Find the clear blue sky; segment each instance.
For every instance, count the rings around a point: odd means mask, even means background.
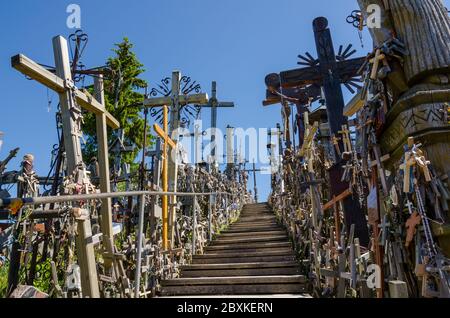
[[[10,66],[10,57],[20,52],[43,64],[54,65],[51,38],[59,34],[67,37],[73,31],[66,27],[67,4],[74,3],[81,5],[82,28],[89,36],[89,43],[82,61],[89,67],[102,65],[111,54],[111,48],[124,37],[128,37],[135,45],[135,52],[147,70],[143,77],[152,84],[167,76],[176,68],[198,81],[209,94],[211,80],[218,81],[218,95],[220,99],[231,100],[237,105],[236,109],[219,111],[218,122],[220,129],[229,124],[236,127],[274,127],[280,120],[280,107],[276,105],[263,109],[261,102],[265,96],[264,78],[266,74],[297,67],[297,54],[307,51],[316,56],[311,22],[316,16],[328,17],[336,50],[340,44],[352,43],[362,56],[371,48],[371,40],[368,33],[364,33],[365,48],[361,49],[357,31],[345,21],[348,14],[358,6],[356,0],[317,0],[313,1],[283,0],[224,0],[220,1],[204,0],[164,0],[142,1],[132,0],[84,1],[49,1],[20,0],[1,4],[0,18],[2,43],[0,49],[0,75],[1,113],[0,130],[5,133],[3,146],[0,152],[0,158],[4,158],[13,147],[22,147],[19,156],[9,164],[9,169],[18,169],[20,160],[25,153],[32,153],[36,156],[35,169],[40,175],[46,175],[49,168],[51,147],[56,140],[54,120],[58,97],[52,93],[53,102],[51,111],[47,113],[47,90],[36,82],[28,81]],[[270,176],[258,176],[260,198],[265,199],[270,189]],[[209,112],[204,110],[202,117],[209,120]],[[445,4],[449,6],[450,0],[445,0]],[[346,99],[351,96],[345,93]]]

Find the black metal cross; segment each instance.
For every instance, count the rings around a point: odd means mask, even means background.
[[[348,122],[343,113],[345,105],[341,85],[345,85],[351,92],[355,92],[353,88],[362,88],[356,82],[356,75],[366,61],[366,57],[347,59],[356,52],[351,50],[351,44],[344,50],[341,45],[336,56],[327,19],[323,17],[318,17],[313,22],[313,27],[318,58],[314,59],[308,52],[305,56],[299,55],[300,60],[299,64],[307,67],[266,75],[265,82],[269,92],[278,94],[284,98],[294,98],[298,99],[308,93],[312,93],[309,98],[318,98],[314,91],[314,87],[321,87],[323,92],[330,131],[330,136],[337,135],[342,126]],[[345,222],[348,229],[354,223],[357,237],[359,237],[362,245],[367,247],[368,241],[368,235],[366,223],[358,203],[351,198],[347,198],[344,202]],[[342,169],[338,163],[329,170],[331,194],[337,196],[348,188],[348,183],[335,181],[341,179]]]
[[[330,120],[330,125],[331,133],[337,134],[341,127],[346,122],[343,115],[344,101],[341,86],[342,83],[352,92],[360,87],[356,82],[355,77],[367,58],[363,57],[346,60],[347,58],[354,54],[356,50],[350,51],[352,47],[350,44],[344,51],[341,45],[337,56],[335,53],[327,18],[321,17],[314,19],[313,26],[318,57],[316,60],[307,52],[306,57],[300,54],[299,57],[302,61],[298,63],[307,67],[270,74],[266,76],[265,82],[269,92],[266,102],[275,101],[273,94],[281,94],[286,97],[290,98],[294,98],[305,101],[305,98],[310,98],[317,99],[321,92],[317,88],[322,86],[327,106],[327,113]]]

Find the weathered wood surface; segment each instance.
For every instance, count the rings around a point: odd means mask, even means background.
[[[295,260],[295,256],[285,231],[279,226],[275,226],[274,216],[266,205],[255,204],[245,206],[241,220],[232,225],[233,231],[240,231],[227,236],[219,236],[214,245],[206,248],[206,254],[193,256],[193,264],[181,267],[181,278],[177,279],[162,281],[162,295],[212,295],[267,294],[278,294],[291,293],[300,294],[306,291],[307,283],[306,278],[299,274],[298,264]],[[255,219],[270,226],[270,230],[262,233],[266,235],[257,234],[252,227],[260,227],[251,221]],[[255,243],[251,242],[251,238],[262,241]],[[239,227],[242,221],[246,225],[243,228]],[[247,235],[249,233],[256,233],[254,237]],[[226,242],[226,245],[221,245],[220,242]],[[282,241],[278,242],[278,236]]]
[[[410,54],[405,57],[404,69],[408,82],[412,83],[416,82],[425,76],[432,73],[449,73],[450,69],[450,19],[444,6],[441,0],[389,0],[388,2],[391,10],[393,22],[397,36],[405,44],[408,49]]]
[[[430,74],[443,73],[449,74],[450,70],[450,20],[447,12],[441,0],[358,0],[359,6],[366,16],[367,7],[372,4],[377,4],[382,8],[381,13],[382,21],[381,28],[371,28],[370,31],[373,38],[375,45],[379,46],[395,35],[405,44],[408,49],[410,54],[405,57],[404,70],[407,80],[411,85]]]
[[[47,70],[22,54],[18,54],[11,58],[11,63],[12,67],[29,77],[35,80],[60,94],[65,92],[67,89],[66,84],[63,79]],[[88,111],[97,114],[105,113],[108,125],[114,129],[121,127],[119,123],[110,113],[105,111],[104,107],[94,99],[89,97],[85,94],[78,90],[74,91],[77,103]]]

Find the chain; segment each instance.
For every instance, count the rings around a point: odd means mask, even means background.
[[[420,192],[420,190],[417,184],[415,184],[415,190],[417,202],[418,211],[422,219],[424,230],[425,236],[427,243],[427,249],[430,257],[433,258],[438,254],[436,248],[432,235],[431,229],[429,223],[424,206]]]

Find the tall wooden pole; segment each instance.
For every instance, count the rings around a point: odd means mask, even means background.
[[[163,224],[163,231],[162,235],[163,239],[163,249],[166,250],[169,248],[168,239],[168,230],[169,226],[168,217],[169,217],[168,212],[168,196],[163,194],[162,201],[162,208],[163,216],[162,214]],[[163,191],[167,192],[169,188],[168,183],[169,156],[168,150],[168,146],[167,142],[164,142],[163,147],[163,175],[162,179]],[[168,132],[168,119],[167,121],[168,113],[167,106],[163,106],[163,128],[166,133]]]
[[[337,135],[342,126],[346,123],[347,118],[342,114],[345,106],[341,86],[341,81],[330,31],[327,19],[323,17],[318,17],[313,22],[313,27],[319,62],[319,67],[323,80],[323,90],[325,95],[327,116],[331,135]],[[343,202],[346,228],[349,230],[351,225],[355,223],[355,236],[359,238],[362,246],[368,246],[369,239],[367,223],[358,202],[350,198],[346,198]],[[343,172],[340,163],[341,159],[337,155],[337,164],[332,167],[329,171],[330,177],[331,196],[336,196],[342,193],[348,188],[348,184],[340,182],[342,173]],[[339,141],[340,148],[343,141]]]
[[[83,163],[80,139],[81,135],[78,124],[74,118],[73,114],[78,108],[71,90],[68,89],[59,94],[60,100],[61,113],[64,139],[66,155],[67,170],[67,174],[70,175],[75,172],[77,166]],[[55,36],[53,40],[54,57],[56,68],[56,75],[65,81],[67,86],[74,85],[71,74],[67,41],[61,36]],[[79,114],[81,117],[81,108]]]
[[[110,184],[109,154],[108,149],[107,130],[106,117],[105,112],[101,114],[96,114],[96,127],[98,150],[99,175],[100,183],[100,189],[102,193],[107,193],[111,191]],[[105,242],[109,242],[113,238],[112,215],[111,198],[101,199],[101,230],[104,238],[106,238]],[[105,106],[104,88],[103,75],[100,75],[94,78],[94,95],[96,99],[100,104]],[[111,258],[105,258],[105,265],[107,272],[111,267]],[[114,254],[112,246],[107,246],[108,253]]]
[[[80,122],[73,118],[81,115],[81,109],[77,105],[72,90],[69,89],[60,94],[60,102],[66,157],[68,175],[77,174],[78,178],[84,178],[78,174],[83,174],[83,163],[80,140],[81,134],[79,127]],[[86,239],[92,236],[90,218],[83,220],[77,220],[77,232],[76,243],[78,261],[80,268],[82,292],[84,297],[96,298],[100,297],[97,275],[97,271],[93,244],[86,241]],[[62,36],[58,36],[53,39],[53,45],[56,69],[56,74],[59,78],[64,79],[67,85],[73,85],[71,73],[67,41]]]

